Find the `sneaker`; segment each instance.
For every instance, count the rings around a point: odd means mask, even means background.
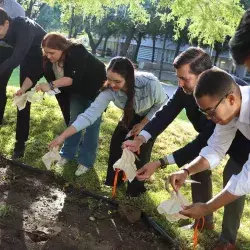
[[[61,157],[61,159],[57,162],[55,166],[58,167],[62,167],[69,161],[65,158]]]
[[[85,166],[80,164],[79,164],[77,169],[75,173],[76,176],[79,176],[85,173],[90,169]]]

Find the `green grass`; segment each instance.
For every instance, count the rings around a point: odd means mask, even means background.
[[[9,84],[7,85],[16,86],[14,87],[19,87],[19,77],[20,69],[18,68],[16,68],[13,72],[9,81]]]
[[[48,143],[65,129],[62,117],[55,98],[46,96],[42,102],[33,104],[31,112],[31,129],[25,156],[22,161],[35,167],[45,169],[45,168],[40,158],[48,151],[47,147]],[[103,116],[103,120],[100,134],[98,155],[94,169],[90,171],[85,175],[77,178],[74,174],[77,165],[76,162],[71,162],[63,168],[52,169],[56,174],[62,176],[70,183],[74,184],[78,187],[82,186],[93,192],[111,197],[111,189],[103,184],[105,179],[109,152],[109,145],[112,133],[121,115],[121,111],[117,109],[114,105],[110,105],[107,111]],[[168,223],[165,218],[158,214],[156,208],[163,201],[169,198],[169,194],[164,189],[164,182],[163,178],[173,171],[177,170],[177,166],[173,165],[164,170],[158,171],[155,175],[155,181],[152,183],[147,183],[148,192],[139,198],[128,199],[124,194],[125,187],[118,189],[117,198],[120,202],[134,204],[155,218],[167,231],[171,235],[177,240],[182,242],[183,249],[192,249],[192,232],[187,232],[178,227],[188,222]],[[157,159],[163,155],[170,153],[184,145],[195,137],[196,133],[190,123],[186,121],[185,113],[183,112],[169,127],[166,131],[159,136],[155,144],[152,155],[152,160]],[[5,125],[0,128],[0,147],[1,153],[9,157],[11,156],[15,140],[16,109],[12,104],[12,97],[16,90],[16,87],[8,87],[8,100],[5,115]],[[250,206],[249,198],[247,198],[238,237],[238,249],[250,249],[250,237],[249,232],[250,222],[249,218],[250,214]],[[201,234],[199,238],[200,244],[198,249],[210,249],[218,238],[221,227],[223,209],[219,209],[215,214],[215,219],[216,225],[215,232],[205,232]],[[222,175],[223,169],[220,165],[213,173],[213,194],[218,193],[222,187]],[[190,187],[188,184],[182,191],[191,201],[190,191]]]
[[[12,207],[8,205],[2,204],[0,206],[0,218],[3,219],[10,215],[12,211]]]
[[[19,87],[20,86],[19,79],[20,70],[19,67],[15,69],[14,70],[9,81],[8,85],[11,86]],[[46,82],[45,78],[41,78],[39,82]]]

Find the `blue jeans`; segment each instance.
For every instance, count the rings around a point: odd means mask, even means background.
[[[100,116],[91,126],[87,127],[82,139],[82,130],[66,139],[60,153],[62,157],[68,160],[73,160],[77,153],[78,152],[77,162],[87,167],[93,167],[96,157],[99,136],[99,132],[101,120]],[[91,105],[91,101],[83,98],[79,95],[71,95],[70,100],[70,124],[72,124],[76,119],[78,115],[82,113]]]

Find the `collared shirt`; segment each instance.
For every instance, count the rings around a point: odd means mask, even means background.
[[[134,107],[135,113],[141,116],[146,116],[150,120],[166,101],[167,97],[159,80],[152,74],[144,72],[136,72],[135,77],[135,86]],[[123,110],[125,106],[127,99],[127,95],[123,90],[115,91],[111,90],[113,89],[107,89],[99,94],[95,100],[87,110],[83,113],[78,116],[76,121],[72,125],[79,131],[89,126],[95,122],[101,115],[107,107],[110,102],[113,101],[115,105],[119,108]]]
[[[250,86],[240,87],[242,99],[240,113],[239,117],[235,117],[231,122],[226,125],[221,125],[217,124],[213,134],[208,141],[208,146],[201,150],[200,155],[208,160],[211,169],[215,168],[219,164],[220,160],[224,157],[230,146],[238,130],[250,141]],[[227,191],[235,195],[239,195],[240,196],[245,194],[250,193],[250,156],[249,154],[248,160],[244,165],[242,171],[237,176],[233,175],[228,183],[226,187]],[[250,147],[248,152],[250,153]],[[244,147],[244,145],[241,146]]]
[[[214,131],[215,125],[212,120],[208,120],[204,114],[200,112],[197,104],[193,95],[186,94],[181,87],[178,87],[176,91],[173,95],[168,101],[166,105],[163,106],[161,110],[156,113],[154,117],[143,129],[140,133],[147,141],[152,137],[156,137],[166,129],[173,121],[181,111],[184,108],[188,119],[192,124],[194,128],[198,133],[194,140],[188,143],[183,147],[180,148],[173,152],[173,154],[167,157],[169,164],[173,164],[176,163],[179,168],[190,162],[198,156],[202,148],[208,145],[207,144],[208,139],[210,138]],[[248,147],[250,147],[250,141],[245,138],[239,130],[238,130],[235,138],[230,148],[227,152],[234,161],[238,164],[242,166],[248,158],[248,154],[247,147],[243,148],[240,148],[242,144],[248,144]],[[247,86],[247,83],[236,77],[232,75],[236,83],[240,86]]]

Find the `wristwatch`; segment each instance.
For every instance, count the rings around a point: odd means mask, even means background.
[[[54,85],[53,81],[50,81],[49,84],[50,89],[53,90],[54,90]]]
[[[161,163],[160,168],[164,169],[164,167],[165,169],[168,163],[166,157],[163,157],[159,159],[160,163]]]

